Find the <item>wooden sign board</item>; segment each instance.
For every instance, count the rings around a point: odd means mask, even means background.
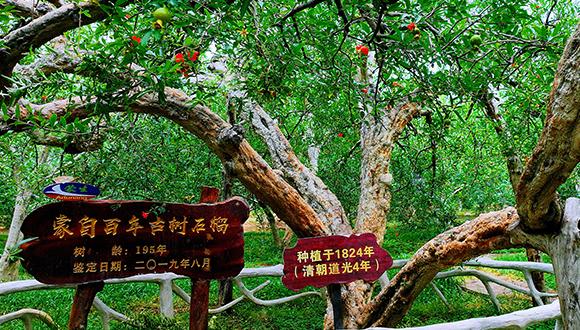
[[[249,216],[249,207],[242,198],[235,197],[224,202],[213,204],[177,204],[146,201],[118,201],[108,200],[52,203],[38,208],[25,219],[22,230],[26,238],[38,237],[21,245],[24,268],[39,281],[47,284],[82,283],[100,281],[111,278],[121,278],[141,274],[171,272],[199,279],[222,279],[238,275],[244,266],[243,253],[244,242],[242,224]]]
[[[320,288],[332,284],[348,283],[357,280],[375,281],[394,263],[388,252],[379,247],[373,234],[366,233],[361,235],[341,236],[331,236],[299,239],[294,248],[284,250],[284,264],[282,282],[287,288],[297,291],[310,285]]]
[[[98,188],[94,186],[82,183],[74,182],[65,182],[63,183],[57,183],[49,186],[44,189],[43,192],[47,197],[59,200],[69,201],[73,201],[88,200],[94,198],[100,194],[100,192]]]

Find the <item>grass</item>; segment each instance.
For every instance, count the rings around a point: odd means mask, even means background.
[[[209,329],[223,330],[242,329],[321,329],[326,307],[325,300],[314,296],[299,299],[289,303],[270,307],[259,306],[247,301],[240,303],[228,312],[210,316]],[[134,283],[106,286],[99,296],[106,304],[136,320],[133,325],[113,321],[110,326],[114,330],[145,329],[188,329],[188,305],[179,299],[175,299],[176,319],[167,321],[158,315],[158,286],[154,284]],[[425,289],[402,322],[401,327],[414,326],[455,321],[469,318],[496,315],[494,308],[487,297],[462,290],[458,279],[445,279],[436,282],[451,304],[451,310],[442,304],[430,288]],[[21,308],[35,308],[47,311],[62,328],[66,327],[71,304],[73,291],[69,290],[43,290],[12,294],[0,297],[0,315],[15,311]],[[425,242],[437,234],[433,229],[414,228],[410,229],[394,224],[388,228],[384,246],[395,259],[408,258]],[[279,264],[282,260],[282,249],[275,248],[270,233],[246,233],[245,259],[247,268]],[[268,278],[272,282],[256,295],[262,299],[273,299],[295,294],[283,286],[279,278]],[[508,297],[500,296],[503,313],[531,307],[530,299],[526,296],[516,295]],[[89,319],[88,329],[102,329],[98,313],[91,312]],[[501,255],[500,258],[525,258],[525,254],[519,249]],[[266,278],[256,278],[243,281],[248,288],[253,288],[264,282]],[[210,305],[217,301],[217,281],[212,281],[210,292]],[[21,322],[14,321],[3,325],[1,329],[12,330],[23,329]],[[179,280],[178,284],[187,292],[191,291],[189,280]],[[553,322],[546,323],[529,329],[553,329]],[[46,329],[40,322],[35,321],[33,329]],[[234,297],[240,294],[234,287]],[[396,271],[390,271],[391,277]],[[1,242],[4,237],[0,235]]]
[[[0,247],[2,247],[3,248],[8,237],[7,233],[1,233],[0,231]]]

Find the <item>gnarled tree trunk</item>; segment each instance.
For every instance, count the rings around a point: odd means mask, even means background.
[[[13,170],[13,175],[18,191],[15,201],[15,205],[7,240],[5,243],[4,250],[0,258],[0,282],[16,280],[18,277],[19,262],[11,262],[9,259],[11,251],[16,248],[18,243],[22,237],[20,230],[27,213],[27,209],[32,200],[32,190],[30,186],[22,173],[23,169],[22,165],[16,164]],[[42,164],[48,159],[48,149],[44,148],[39,157],[37,163]]]
[[[563,323],[566,329],[573,329],[580,324],[580,199],[576,198],[571,198],[566,201],[561,229],[559,235],[555,237],[548,248],[553,263],[556,276]]]

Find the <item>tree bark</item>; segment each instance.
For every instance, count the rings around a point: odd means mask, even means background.
[[[419,111],[418,104],[411,102],[409,97],[405,97],[396,108],[390,107],[383,109],[381,118],[376,118],[370,112],[365,119],[361,128],[361,141],[362,155],[360,185],[361,189],[355,229],[357,233],[369,232],[375,234],[380,245],[383,240],[386,228],[386,218],[390,209],[391,195],[390,188],[393,178],[389,171],[392,150],[398,138],[406,126]]]
[[[233,300],[233,285],[231,279],[219,280],[218,299],[218,306],[222,306],[229,303]],[[222,200],[226,200],[233,196],[233,177],[230,172],[228,166],[224,166],[222,172],[223,176],[222,189]],[[228,122],[232,125],[237,124],[237,116],[236,105],[233,99],[228,95],[227,104]],[[229,313],[229,310],[226,310],[226,313]]]
[[[536,289],[541,292],[546,292],[545,280],[544,273],[540,272],[530,272],[532,279],[532,281]],[[534,248],[526,247],[526,256],[528,261],[533,262],[542,262],[540,251]],[[546,305],[549,301],[548,297],[542,297],[541,300]],[[533,306],[539,306],[538,302],[532,297],[531,301],[532,301]]]
[[[576,198],[566,204],[566,217],[562,218],[562,210],[556,190],[569,176],[580,160],[580,23],[567,43],[557,69],[548,105],[548,111],[542,134],[529,160],[518,184],[516,195],[517,206],[521,221],[522,231],[529,233],[527,240],[549,253],[553,260],[556,277],[561,296],[560,306],[563,313],[564,328],[571,328],[578,324],[580,307],[578,300],[579,277],[578,248],[578,203]],[[564,317],[564,311],[571,315]]]
[[[383,290],[367,305],[357,321],[359,327],[384,326],[389,327],[397,324],[406,314],[419,293],[430,283],[439,271],[493,250],[507,248],[512,246],[509,236],[509,230],[518,223],[518,214],[514,208],[509,207],[504,210],[483,214],[475,219],[441,234],[425,244],[399,272]]]
[[[556,190],[570,175],[580,158],[580,23],[567,43],[557,69],[548,105],[548,110],[542,134],[532,155],[528,161],[517,188],[516,195],[517,207],[522,223],[523,228],[529,232],[558,231],[562,215],[562,211],[558,199]]]
[[[64,32],[104,19],[107,15],[101,8],[97,1],[75,4],[67,4],[57,9],[53,10],[38,18],[33,20],[28,24],[9,33],[0,39],[2,46],[0,49],[0,92],[4,91],[10,84],[10,81],[1,76],[10,77],[15,66],[27,53],[31,49],[35,49],[43,45],[57,36],[61,36]]]
[[[299,160],[286,138],[279,129],[277,123],[258,105],[254,103],[248,102],[248,108],[250,108],[251,123],[256,132],[260,135],[268,147],[271,156],[275,167],[283,172],[284,178],[294,187],[295,187],[316,212],[321,220],[330,231],[330,233],[337,235],[350,235],[352,230],[341,204],[337,197],[328,188],[319,177]]]
[[[0,259],[0,282],[16,280],[18,277],[18,268],[19,262],[11,262],[9,259],[11,250],[15,248],[17,243],[22,237],[20,230],[25,217],[27,208],[30,203],[32,194],[29,188],[21,182],[18,185],[19,191],[16,197],[15,205],[7,240],[5,244],[3,253]],[[16,171],[20,171],[18,168]]]
[[[580,321],[580,280],[580,198],[569,198],[566,202],[560,229],[557,234],[552,233],[540,234],[531,234],[527,232],[521,227],[515,228],[511,234],[513,244],[524,244],[533,246],[549,254],[552,259],[556,280],[558,287],[558,296],[560,303],[560,307],[562,314],[562,322],[564,329],[574,329]]]
[[[53,9],[49,4],[45,3],[40,3],[34,0],[5,0],[4,3],[0,4],[0,7],[10,6],[14,7],[14,14],[23,17],[38,17],[45,14]]]
[[[171,120],[199,138],[221,159],[225,166],[229,166],[232,174],[252,193],[259,199],[269,205],[274,213],[293,230],[299,237],[307,237],[327,235],[329,231],[313,209],[294,188],[276,174],[257,152],[252,148],[244,138],[239,126],[233,126],[229,124],[208,108],[200,105],[192,106],[193,100],[180,91],[172,88],[165,88],[166,101],[161,105],[156,94],[145,94],[128,106],[134,113],[144,113],[156,116],[161,116]],[[0,131],[0,135],[11,130],[16,132],[30,129],[38,116],[46,119],[54,114],[60,117],[66,116],[67,121],[72,122],[77,118],[82,119],[94,115],[94,100],[84,100],[76,96],[68,100],[60,100],[41,105],[25,103],[33,111],[29,114],[27,108],[21,103],[21,120],[29,122],[24,125],[18,125],[13,121],[4,122],[4,126]],[[126,108],[122,106],[108,108],[108,112],[125,112]],[[133,93],[140,93],[136,89]]]
[[[276,224],[276,220],[274,215],[266,204],[259,202],[259,205],[262,209],[268,223],[275,244],[278,248],[282,248],[284,245],[280,238]]]
[[[574,330],[580,323],[580,199],[576,198],[569,198],[566,202],[560,233],[551,243],[549,247],[549,251],[553,264],[558,286],[558,293],[564,329]]]

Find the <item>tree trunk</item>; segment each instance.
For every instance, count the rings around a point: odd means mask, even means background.
[[[228,278],[229,279],[221,280],[219,281],[218,300],[218,306],[222,306],[232,301],[233,299],[233,289],[232,280]],[[222,201],[232,197],[233,177],[231,176],[226,168],[224,168],[223,172]],[[229,313],[229,308],[225,313]]]
[[[229,303],[233,300],[233,285],[231,279],[219,280],[218,301],[218,306],[222,306]],[[222,196],[222,200],[225,200],[233,196],[233,177],[230,172],[229,166],[223,166],[223,173]],[[228,118],[228,122],[232,125],[237,124],[237,112],[236,108],[237,106],[234,98],[229,94],[227,100]],[[227,314],[231,310],[226,310]]]
[[[579,208],[578,198],[567,200],[564,217],[556,190],[569,176],[580,160],[580,23],[567,43],[557,69],[548,105],[547,114],[542,134],[534,150],[518,183],[516,192],[517,208],[526,241],[550,254],[553,260],[560,298],[564,327],[568,329],[572,329],[580,323],[580,305],[579,301],[580,275],[579,248],[580,242],[578,222]]]
[[[238,127],[232,127],[204,106],[190,106],[193,100],[180,91],[166,87],[166,102],[161,105],[156,93],[142,95],[128,107],[136,113],[145,113],[168,118],[202,139],[215,154],[232,169],[232,173],[253,193],[272,208],[299,236],[320,236],[333,232],[322,220],[320,215],[303,197],[300,192],[274,172],[244,139]],[[557,201],[556,188],[567,179],[580,157],[580,129],[578,124],[578,113],[580,109],[578,60],[580,60],[579,28],[566,48],[555,81],[544,131],[538,145],[529,161],[518,185],[517,193],[518,211],[524,227],[529,231],[541,231],[547,228],[558,233],[561,214]],[[420,292],[433,278],[438,271],[492,250],[512,246],[508,233],[519,217],[512,207],[501,211],[483,215],[468,223],[440,235],[425,245],[378,296],[367,304],[358,292],[347,292],[346,288],[360,288],[355,284],[343,286],[342,295],[357,297],[346,302],[345,310],[348,315],[343,325],[350,328],[356,318],[355,326],[392,325],[402,319]],[[72,98],[67,101],[56,101],[51,104],[45,104],[43,109],[36,108],[39,115],[49,117],[53,112],[58,115],[69,114],[67,121],[92,114],[93,107],[78,98]],[[125,106],[109,111],[126,111]]]
[[[247,107],[249,110],[250,121],[256,133],[263,139],[267,146],[275,168],[281,171],[285,180],[297,190],[306,201],[315,211],[320,219],[329,230],[330,234],[341,235],[350,235],[352,231],[344,210],[340,202],[336,196],[312,170],[301,162],[294,152],[290,144],[279,128],[276,121],[257,104],[251,102],[247,102]]]
[[[580,199],[576,198],[570,198],[566,201],[560,234],[549,244],[549,252],[552,259],[558,287],[558,291],[564,329],[569,330],[577,329],[580,324]]]
[[[270,230],[275,244],[278,248],[282,248],[284,244],[283,243],[280,238],[276,224],[276,219],[274,215],[267,205],[259,201],[259,205],[262,209],[269,225]]]
[[[516,192],[517,207],[524,229],[531,233],[558,232],[562,213],[556,190],[569,176],[580,160],[580,23],[567,43],[557,69],[547,109],[547,114],[542,134],[529,160],[518,184]]]
[[[5,244],[3,253],[0,259],[0,282],[16,280],[18,276],[19,261],[11,262],[9,259],[11,250],[15,248],[22,236],[20,230],[26,215],[27,208],[31,201],[32,194],[29,187],[23,180],[21,176],[21,169],[17,164],[14,169],[14,178],[19,191],[15,200],[15,205],[7,240]]]
[[[580,212],[580,198],[569,198],[566,202],[559,232],[555,236],[553,233],[543,234],[533,234],[527,233],[523,227],[518,227],[514,229],[510,235],[514,244],[522,244],[531,245],[549,254],[552,259],[558,290],[558,295],[562,317],[562,322],[564,329],[568,330],[577,329],[577,325],[580,324]]]
[[[32,190],[30,186],[26,181],[22,174],[22,170],[23,166],[16,164],[13,170],[13,175],[15,183],[18,188],[18,193],[15,200],[15,206],[7,240],[4,249],[2,256],[0,258],[0,282],[14,280],[18,278],[19,261],[11,263],[9,259],[10,251],[15,248],[22,237],[20,230],[23,222],[27,214],[27,209],[32,200]],[[43,164],[48,160],[49,150],[45,146],[36,161],[37,164]]]
[[[532,281],[536,289],[541,292],[545,292],[546,290],[545,284],[544,273],[542,272],[537,272],[533,271],[535,272],[530,272],[532,279]],[[530,262],[542,262],[541,257],[540,251],[536,249],[527,247],[526,250],[527,260]],[[548,297],[541,297],[543,304],[547,304],[549,301]],[[538,302],[533,298],[531,298],[533,306],[539,306]]]

